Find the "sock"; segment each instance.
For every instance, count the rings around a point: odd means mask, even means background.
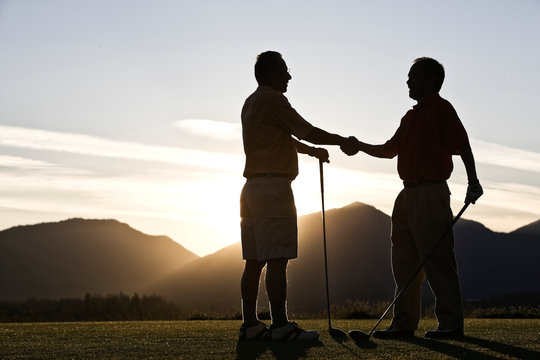
[[[286,302],[285,300],[283,301],[274,301],[270,302],[271,311],[272,323],[275,327],[280,327],[284,326],[288,323],[288,319],[286,309]]]
[[[257,316],[257,299],[254,300],[250,299],[242,299],[242,312],[243,320],[244,324],[248,327],[256,325],[259,321],[258,317]]]

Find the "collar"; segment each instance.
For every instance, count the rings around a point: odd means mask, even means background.
[[[427,98],[425,101],[421,103],[417,103],[417,104],[413,106],[413,109],[418,109],[429,105],[439,101],[441,98],[439,94],[440,93],[435,93]]]
[[[264,85],[259,85],[257,89],[258,90],[268,90],[277,91],[271,87],[272,86]]]

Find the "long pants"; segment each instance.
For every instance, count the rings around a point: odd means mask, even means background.
[[[396,199],[392,215],[392,269],[396,286],[396,295],[399,293],[426,256],[437,242],[441,241],[438,246],[415,279],[403,293],[394,306],[392,326],[400,329],[411,330],[417,329],[421,314],[421,287],[426,276],[435,297],[435,314],[439,322],[439,328],[446,329],[463,329],[463,311],[461,293],[454,250],[454,239],[452,229],[442,238],[451,225],[453,219],[450,204],[450,192],[445,181],[436,183],[426,183],[415,187],[403,189]]]

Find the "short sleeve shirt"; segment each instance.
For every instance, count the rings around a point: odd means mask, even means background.
[[[246,100],[241,112],[243,142],[246,161],[243,175],[247,178],[263,174],[279,174],[294,179],[298,174],[298,160],[296,147],[292,135],[299,139],[303,139],[314,127],[299,115],[283,94],[267,86],[260,86]]]
[[[393,137],[385,143],[385,147],[398,155],[398,172],[402,180],[416,180],[439,181],[447,180],[450,176],[453,169],[452,155],[459,155],[465,150],[470,148],[468,136],[453,106],[437,94],[424,103],[416,105],[406,113],[402,119],[399,127]]]

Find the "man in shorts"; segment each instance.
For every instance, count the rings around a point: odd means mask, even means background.
[[[298,153],[307,154],[327,163],[329,155],[326,149],[309,146],[297,140],[304,140],[313,144],[339,145],[346,149],[355,143],[355,139],[332,134],[313,126],[299,115],[291,106],[284,94],[291,79],[286,63],[278,52],[268,51],[258,55],[255,67],[255,76],[259,86],[246,100],[241,112],[244,151],[246,156],[244,175],[247,179],[241,194],[241,227],[242,249],[245,267],[241,280],[242,308],[243,320],[239,336],[241,340],[259,339],[309,341],[318,339],[318,332],[304,330],[297,324],[288,320],[286,308],[287,279],[286,270],[288,261],[297,257],[297,216],[291,184],[298,174]],[[262,269],[266,265],[266,288],[270,304],[272,322],[270,329],[257,318],[257,302],[259,281]]]
[[[460,155],[465,167],[468,179],[468,186],[465,201],[473,203],[484,193],[477,177],[474,159],[467,134],[453,106],[438,94],[444,80],[444,68],[437,60],[423,57],[415,60],[408,74],[409,97],[417,101],[417,105],[406,113],[393,137],[383,145],[372,145],[358,141],[355,150],[380,158],[392,158],[398,155],[398,172],[405,186],[395,201],[392,216],[392,267],[396,288],[396,294],[400,292],[424,258],[438,240],[442,241],[415,279],[394,305],[393,319],[390,327],[384,330],[376,331],[373,335],[378,338],[393,338],[412,337],[417,328],[421,313],[421,286],[426,276],[436,299],[435,314],[439,323],[437,329],[426,332],[425,336],[431,338],[447,338],[463,336],[463,314],[461,293],[454,250],[454,237],[451,231],[441,240],[454,219],[450,205],[450,192],[446,181],[450,176],[453,169],[452,155]]]

